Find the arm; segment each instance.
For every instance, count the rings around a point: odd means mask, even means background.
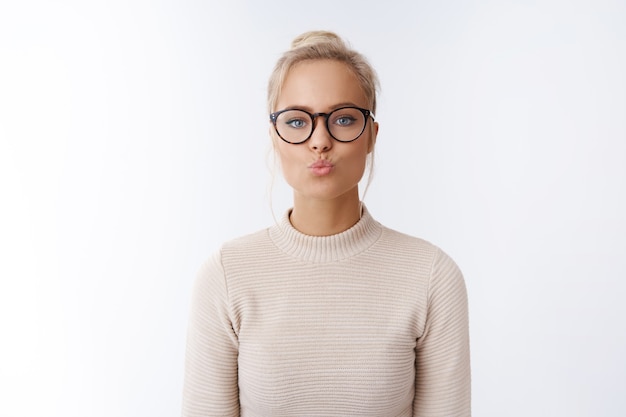
[[[237,362],[238,348],[238,340],[233,327],[224,273],[218,253],[203,265],[196,280],[192,295],[191,312],[187,336],[182,413],[183,417],[199,417],[218,416],[239,417],[238,368]]]
[[[428,293],[427,315],[424,332],[417,342],[416,349],[416,389],[413,409],[415,417],[453,417],[471,415],[470,365],[467,295],[462,274],[454,262],[445,254],[438,249],[433,262]]]

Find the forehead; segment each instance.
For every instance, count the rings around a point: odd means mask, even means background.
[[[350,103],[360,107],[367,107],[367,100],[355,74],[347,65],[341,62],[330,60],[312,60],[298,63],[289,70],[282,86],[277,105],[277,110],[292,107],[297,107],[313,111],[328,111],[339,104]]]

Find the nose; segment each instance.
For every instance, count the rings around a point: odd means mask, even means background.
[[[310,149],[314,151],[319,153],[326,152],[331,149],[333,144],[333,140],[328,131],[325,121],[325,117],[322,115],[315,118],[313,125],[313,131],[311,136],[308,142]]]

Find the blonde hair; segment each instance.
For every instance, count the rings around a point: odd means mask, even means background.
[[[270,113],[276,111],[275,107],[285,79],[291,68],[298,63],[309,60],[332,60],[344,63],[355,75],[368,101],[369,110],[376,113],[376,97],[379,85],[378,78],[374,70],[365,57],[351,48],[335,33],[326,31],[309,31],[298,36],[291,42],[291,48],[283,54],[277,62],[270,77],[268,85],[268,109]]]

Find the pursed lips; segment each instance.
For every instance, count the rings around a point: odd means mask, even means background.
[[[309,165],[309,169],[311,170],[313,174],[317,176],[321,176],[329,174],[332,170],[334,166],[330,161],[324,159],[320,159]]]

